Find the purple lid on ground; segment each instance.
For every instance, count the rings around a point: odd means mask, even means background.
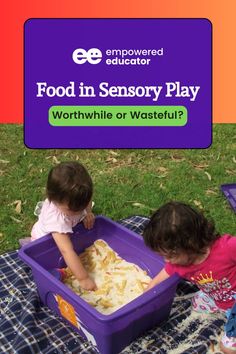
[[[225,184],[221,185],[221,189],[231,206],[236,213],[236,183],[231,183],[233,184]]]

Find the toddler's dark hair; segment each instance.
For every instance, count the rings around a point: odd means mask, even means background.
[[[180,202],[169,202],[158,209],[152,216],[144,231],[143,237],[144,237],[145,244],[153,250],[158,252],[161,254],[166,254],[171,255],[180,252],[188,252],[191,254],[200,255],[205,253],[207,247],[209,247],[220,235],[215,231],[215,227],[213,222],[206,219],[202,213],[197,211],[188,205]]]
[[[70,210],[74,211],[78,211],[82,210],[87,207],[92,197],[93,191],[93,185],[92,180],[85,167],[81,163],[77,162],[62,162],[51,169],[48,176],[47,185],[47,196],[49,200],[54,202],[61,203],[67,203]]]

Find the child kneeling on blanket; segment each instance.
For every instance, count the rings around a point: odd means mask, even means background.
[[[171,202],[166,204],[154,213],[144,231],[144,238],[146,245],[163,256],[166,262],[165,266],[152,280],[149,284],[147,290],[153,287],[166,279],[175,273],[198,286],[200,290],[193,298],[192,303],[194,311],[212,313],[221,310],[225,311],[229,319],[223,336],[220,345],[222,351],[227,354],[236,353],[236,321],[236,317],[232,315],[235,310],[230,312],[235,303],[236,287],[236,237],[227,234],[222,236],[215,232],[214,224],[206,219],[202,213],[198,212],[188,205],[178,202]],[[229,328],[229,322],[230,320],[231,332],[226,329]]]
[[[62,162],[51,169],[48,176],[46,189],[47,193],[47,198],[43,203],[38,220],[34,225],[31,232],[31,241],[35,240],[47,234],[51,233],[52,236],[67,265],[78,280],[82,288],[86,290],[95,290],[96,286],[95,282],[89,275],[81,262],[74,249],[70,237],[73,232],[73,227],[82,221],[86,229],[92,229],[95,219],[91,209],[92,205],[93,184],[90,176],[87,170],[80,162]]]

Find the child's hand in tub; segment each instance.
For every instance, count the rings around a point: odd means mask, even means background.
[[[89,277],[88,277],[84,279],[79,281],[81,287],[86,290],[96,290],[97,288],[97,287],[94,281]]]
[[[150,282],[145,290],[146,291],[150,290],[151,289],[155,286],[168,278],[169,278],[169,274],[164,270],[166,269],[162,269]]]

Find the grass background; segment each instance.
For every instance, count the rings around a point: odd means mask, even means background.
[[[59,162],[69,160],[78,160],[85,165],[93,178],[95,189],[94,199],[95,203],[94,214],[102,214],[116,220],[133,215],[141,215],[148,216],[157,208],[164,203],[173,200],[184,201],[203,210],[207,215],[215,220],[216,226],[220,233],[230,233],[236,235],[236,215],[230,207],[220,190],[220,185],[226,183],[236,183],[236,124],[218,124],[213,126],[213,145],[208,149],[190,150],[107,150],[31,150],[26,148],[23,143],[23,127],[19,125],[0,125],[0,253],[18,248],[18,238],[29,236],[31,228],[36,219],[33,213],[36,203],[45,198],[45,188],[47,176],[50,168]]]

